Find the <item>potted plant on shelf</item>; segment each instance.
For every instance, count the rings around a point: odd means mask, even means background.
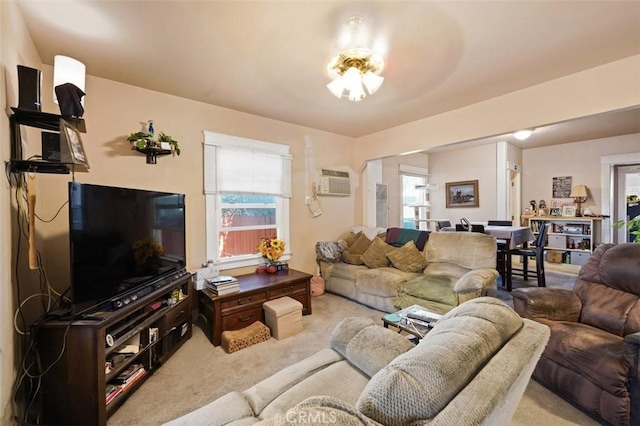
[[[181,152],[179,146],[178,141],[163,132],[159,133],[157,140],[154,137],[153,126],[151,120],[146,131],[141,131],[132,133],[127,137],[127,141],[132,145],[132,148],[147,155],[147,163],[152,164],[156,164],[156,156],[172,153],[173,154],[180,155]]]

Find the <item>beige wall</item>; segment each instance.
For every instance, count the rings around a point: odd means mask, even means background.
[[[496,144],[491,144],[463,149],[432,153],[429,156],[431,183],[439,185],[437,189],[432,189],[430,193],[432,208],[432,218],[437,219],[450,220],[452,224],[458,223],[463,216],[473,222],[483,222],[496,217]],[[471,180],[478,180],[479,198],[479,208],[446,208],[446,183]]]
[[[0,234],[3,238],[0,247],[0,405],[2,410],[0,423],[9,425],[11,416],[11,400],[13,383],[21,350],[20,342],[13,328],[13,316],[15,308],[15,293],[17,285],[14,276],[14,263],[16,246],[12,244],[18,232],[13,225],[15,221],[16,206],[8,183],[4,178],[0,190]],[[3,160],[9,159],[10,155],[9,106],[17,106],[18,93],[17,64],[38,68],[41,62],[15,2],[4,2],[0,3],[0,65],[1,70],[0,81],[0,102],[7,114],[0,119],[0,151]],[[24,298],[36,291],[34,287],[35,277],[33,272],[28,271],[21,273],[20,290]],[[20,269],[24,270],[25,261],[20,263]],[[31,302],[37,304],[38,300],[34,298]]]
[[[543,198],[548,204],[552,196],[552,178],[558,176],[572,176],[572,186],[583,184],[587,186],[591,196],[581,207],[588,208],[594,213],[599,215],[602,211],[602,188],[600,172],[600,157],[605,156],[640,152],[640,134],[636,134],[617,137],[578,142],[554,146],[526,149],[522,151],[523,162],[522,166],[523,184],[522,198],[524,208],[528,206],[528,201],[534,199],[537,203]]]

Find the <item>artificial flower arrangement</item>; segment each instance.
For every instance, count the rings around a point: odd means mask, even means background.
[[[260,254],[264,257],[271,263],[272,263],[281,257],[284,252],[285,247],[285,243],[281,240],[275,237],[270,238],[262,238],[257,248]]]

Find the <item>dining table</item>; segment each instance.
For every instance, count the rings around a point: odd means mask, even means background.
[[[503,284],[508,292],[512,290],[512,263],[511,250],[520,246],[527,247],[529,242],[533,241],[535,237],[530,227],[522,226],[510,226],[484,225],[484,233],[495,237],[498,242],[503,243],[505,248],[505,271]],[[455,231],[455,227],[445,227],[440,231]]]

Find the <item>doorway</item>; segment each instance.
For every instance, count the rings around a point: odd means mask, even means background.
[[[615,199],[617,200],[615,221],[622,220],[627,221],[640,215],[640,164],[633,165],[617,166],[616,181],[614,187],[616,192]],[[631,230],[625,226],[617,230],[615,240],[620,243],[625,242],[632,242],[635,238],[630,233]]]
[[[637,173],[640,173],[640,152],[636,153],[622,154],[601,157],[602,207],[602,243],[615,243],[624,242],[630,239],[626,228],[618,229],[612,225],[618,221],[627,221],[626,191],[632,191],[631,187],[636,187],[635,181]]]

